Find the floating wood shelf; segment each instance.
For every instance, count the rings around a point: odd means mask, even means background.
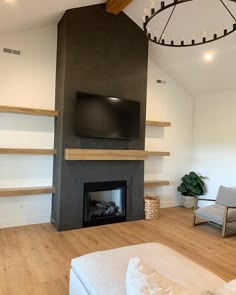
[[[170,185],[170,182],[169,181],[161,180],[148,180],[146,181],[145,179],[144,184],[145,187],[158,186],[166,186]]]
[[[6,188],[0,189],[0,197],[5,197],[18,196],[29,195],[46,194],[55,193],[55,188],[53,187],[23,187],[21,188]]]
[[[31,108],[18,107],[12,106],[4,106],[0,105],[0,112],[5,112],[14,113],[25,114],[34,115],[47,116],[56,117],[58,116],[58,112],[54,110],[37,109]]]
[[[170,152],[155,151],[148,151],[148,156],[170,156]]]
[[[56,154],[56,150],[54,149],[27,149],[9,148],[0,148],[0,154],[17,154],[40,155],[54,155]]]
[[[157,121],[153,121],[147,120],[146,122],[146,126],[162,127],[170,127],[171,125],[171,123],[169,122]]]
[[[143,160],[147,159],[148,155],[148,151],[138,150],[120,150],[90,149],[65,149],[65,160]]]

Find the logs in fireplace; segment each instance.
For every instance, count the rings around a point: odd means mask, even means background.
[[[113,182],[108,182],[86,183],[84,186],[84,226],[91,226],[119,222],[126,221],[126,203],[127,185],[126,181],[111,181]]]
[[[120,209],[116,204],[117,203],[110,201],[112,202],[100,201],[94,200],[90,200],[90,204],[91,216],[97,218],[97,217],[112,216],[121,216]]]

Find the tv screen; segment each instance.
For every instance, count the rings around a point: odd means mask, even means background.
[[[140,103],[136,101],[132,101],[113,97],[108,97],[88,94],[78,93],[76,99],[75,129],[77,136],[86,137],[111,138],[120,139],[135,139],[139,137],[140,113]]]

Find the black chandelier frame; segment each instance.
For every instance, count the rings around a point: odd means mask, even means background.
[[[194,0],[175,0],[171,3],[166,5],[164,1],[161,1],[161,7],[159,10],[155,10],[155,8],[151,8],[150,13],[150,15],[145,15],[143,25],[144,31],[146,34],[149,40],[154,43],[162,46],[173,47],[188,47],[201,45],[216,41],[217,40],[221,39],[231,34],[236,31],[236,19],[235,17],[223,1],[224,0],[219,0],[234,20],[234,22],[231,31],[226,28],[223,30],[223,34],[219,35],[216,33],[213,34],[212,39],[207,39],[206,36],[203,36],[201,41],[197,42],[193,37],[189,44],[182,40],[178,43],[173,40],[170,41],[170,43],[167,43],[163,36],[177,6],[184,3],[189,2],[196,1]],[[158,38],[152,34],[151,33],[148,28],[148,25],[152,19],[164,11],[171,8],[172,8],[172,10],[169,17],[159,38]],[[228,1],[236,3],[236,0],[226,0]]]

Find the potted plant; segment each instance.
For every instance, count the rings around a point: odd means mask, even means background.
[[[206,178],[192,171],[188,174],[184,175],[185,176],[181,178],[182,183],[180,185],[177,189],[182,195],[182,205],[186,208],[193,208],[194,206],[194,197],[196,197],[204,194],[205,185],[204,180]]]

